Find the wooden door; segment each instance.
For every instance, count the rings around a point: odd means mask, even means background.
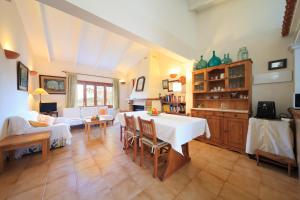
[[[201,93],[206,92],[207,87],[206,84],[206,75],[207,77],[206,73],[206,69],[202,70],[198,70],[193,72],[192,81],[193,89],[193,93]]]
[[[245,143],[247,131],[247,120],[243,119],[233,118],[225,118],[224,121],[224,143],[226,146],[227,147],[233,150],[241,152],[244,152],[245,147]]]
[[[221,117],[217,116],[209,116],[208,115],[207,120],[211,135],[210,142],[217,145],[222,145],[223,143],[223,133],[222,128],[223,130],[222,123],[223,125],[222,121],[223,121]]]
[[[226,78],[226,89],[229,91],[245,90],[249,88],[249,83],[248,85],[249,79],[249,73],[248,71],[249,67],[248,61],[246,62],[243,61],[228,65],[225,70]]]

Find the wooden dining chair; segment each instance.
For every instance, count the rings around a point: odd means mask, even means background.
[[[140,130],[140,146],[141,150],[140,151],[140,166],[143,167],[144,157],[144,145],[148,146],[151,150],[150,154],[153,158],[154,166],[153,177],[156,178],[158,173],[158,163],[159,157],[166,153],[170,150],[170,146],[168,143],[158,139],[156,134],[156,130],[154,121],[152,118],[150,121],[141,119],[139,116],[138,119]]]
[[[126,154],[128,154],[128,150],[131,145],[133,148],[133,161],[137,160],[136,159],[138,147],[139,134],[136,130],[136,125],[135,121],[134,116],[127,116],[125,113],[124,115],[125,121],[126,127],[125,125],[124,138],[124,146]]]

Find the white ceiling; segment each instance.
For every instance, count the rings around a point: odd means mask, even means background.
[[[64,62],[73,63],[74,66],[88,66],[95,69],[117,71],[125,73],[147,55],[149,51],[147,47],[121,36],[96,26],[83,21],[70,15],[40,3],[34,0],[28,0],[24,1],[15,1],[20,15],[23,22],[28,39],[31,45],[34,56],[42,58],[46,58],[51,62]]]

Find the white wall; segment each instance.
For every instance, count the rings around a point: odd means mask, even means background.
[[[0,102],[0,139],[6,135],[6,119],[10,116],[18,115],[27,111],[31,108],[32,99],[30,95],[26,92],[20,91],[17,90],[17,76],[16,67],[18,59],[23,62],[26,66],[32,69],[32,65],[31,52],[23,27],[21,20],[18,15],[14,2],[11,3],[7,1],[0,1],[0,6],[1,10],[0,15],[0,41],[2,48],[0,48],[0,95],[1,93]],[[9,60],[4,56],[3,48],[10,49],[20,53],[21,56],[16,60]]]
[[[268,61],[286,58],[288,59],[288,70],[294,70],[293,54],[287,50],[292,41],[292,38],[281,38],[281,26],[284,12],[285,0],[278,0],[275,4],[273,0],[253,0],[249,1],[243,0],[231,0],[220,5],[198,13],[198,25],[199,31],[202,30],[200,37],[199,50],[199,54],[204,54],[205,59],[209,60],[212,50],[216,50],[216,54],[221,57],[228,52],[235,61],[237,58],[237,52],[240,47],[246,46],[249,52],[249,56],[253,61],[253,74],[263,73],[268,72]],[[271,100],[276,102],[276,106],[278,113],[282,112],[286,112],[287,108],[292,105],[293,82],[276,83],[253,86],[253,111],[256,111],[257,100]]]
[[[192,96],[191,77],[192,61],[183,63],[184,62],[179,61],[160,53],[156,52],[150,52],[147,58],[141,61],[134,67],[130,71],[127,78],[129,83],[134,77],[136,79],[141,76],[145,76],[146,80],[145,87],[143,92],[135,92],[135,86],[133,92],[129,86],[128,88],[128,93],[130,94],[130,98],[158,98],[159,92],[163,96],[170,94],[167,90],[162,90],[162,80],[166,79],[173,80],[177,80],[181,76],[186,76],[186,84],[182,86],[182,92],[176,92],[175,95],[178,96],[185,96],[186,101],[187,105],[187,111],[188,113],[192,106]],[[175,79],[171,79],[169,75],[174,72],[174,73],[178,74]]]
[[[294,76],[295,80],[294,81],[294,85],[295,89],[294,89],[296,93],[300,93],[300,43],[292,48],[295,48],[293,49],[294,53],[295,70]]]
[[[120,73],[100,70],[96,69],[98,68],[94,68],[83,66],[75,66],[71,63],[57,62],[53,62],[49,63],[47,59],[35,57],[34,62],[35,70],[40,74],[33,78],[33,85],[34,89],[39,87],[39,75],[61,76],[65,77],[67,75],[61,71],[66,71],[86,74],[104,76],[122,79],[127,76]],[[42,102],[57,102],[58,110],[60,116],[62,111],[66,104],[66,95],[60,95],[52,94],[50,95],[42,96]],[[78,80],[92,81],[97,82],[104,82],[111,83],[112,81],[111,79],[107,79],[103,78],[88,76],[78,75]],[[120,84],[120,109],[126,109],[126,104],[123,96],[128,96],[127,90],[127,86]],[[39,97],[35,95],[34,100],[34,109],[38,111],[39,107],[38,108],[39,102]]]

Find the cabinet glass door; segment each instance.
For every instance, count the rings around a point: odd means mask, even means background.
[[[205,72],[198,72],[200,73],[196,73],[192,76],[195,76],[193,77],[194,79],[194,87],[193,85],[194,92],[204,92],[205,90]]]
[[[245,65],[238,65],[236,66],[232,66],[228,67],[228,88],[231,89],[241,89],[245,88],[245,79],[246,75],[245,70]]]

